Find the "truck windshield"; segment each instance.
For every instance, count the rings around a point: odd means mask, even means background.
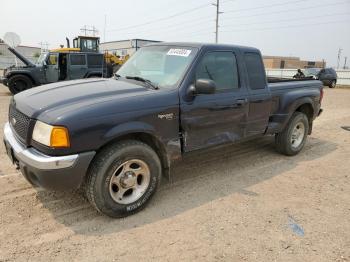
[[[120,69],[117,74],[121,77],[125,78],[140,77],[149,80],[159,88],[166,87],[174,87],[182,78],[187,68],[193,59],[197,51],[196,48],[187,47],[165,46],[150,46],[148,47],[144,47],[137,51]]]
[[[47,53],[42,53],[39,57],[36,63],[38,65],[42,65],[44,61],[45,61],[47,57]]]

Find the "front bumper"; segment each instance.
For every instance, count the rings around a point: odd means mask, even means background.
[[[19,167],[23,175],[33,186],[37,186],[52,190],[64,190],[75,189],[79,187],[83,180],[91,161],[95,155],[95,151],[72,155],[62,156],[50,156],[43,154],[32,147],[28,148],[19,142],[15,136],[8,122],[6,123],[4,129],[4,142],[7,153],[12,162]]]

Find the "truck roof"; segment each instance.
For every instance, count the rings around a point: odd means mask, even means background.
[[[252,47],[242,46],[238,45],[222,44],[208,43],[188,42],[159,42],[157,43],[151,43],[146,45],[149,46],[159,46],[166,45],[173,46],[190,47],[199,48],[199,49],[207,47],[215,48],[216,47],[223,48],[228,47],[233,48],[240,49],[244,51],[256,51],[260,52],[259,49]]]

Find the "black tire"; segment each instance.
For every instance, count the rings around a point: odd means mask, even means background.
[[[28,89],[32,88],[33,84],[30,78],[24,75],[15,75],[11,77],[10,78],[8,82],[8,87],[11,93],[14,95]]]
[[[275,143],[277,151],[288,156],[292,156],[297,154],[301,151],[305,144],[309,130],[309,124],[307,116],[301,112],[294,112],[288,124],[282,132],[276,134],[275,139]],[[301,141],[296,144],[292,144],[296,141],[295,139],[293,143],[293,138],[292,136],[293,130],[299,126],[304,126],[304,131],[299,134],[304,133]]]
[[[126,140],[111,145],[103,149],[94,159],[89,169],[84,186],[86,196],[90,203],[101,213],[114,218],[121,218],[132,214],[144,208],[155,192],[160,183],[161,175],[162,171],[161,167],[161,163],[158,156],[150,146],[141,142],[133,140]],[[126,162],[135,160],[135,158],[147,164],[150,175],[148,179],[149,183],[137,200],[131,203],[122,204],[115,201],[110,190],[113,188],[112,179],[121,176],[127,173],[115,175],[119,171],[119,166]],[[137,177],[135,181],[139,181]]]
[[[335,88],[336,86],[336,80],[331,80],[329,86],[329,88]]]

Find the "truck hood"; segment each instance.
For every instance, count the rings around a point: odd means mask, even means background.
[[[21,54],[18,51],[11,47],[8,47],[8,50],[11,52],[18,58],[27,66],[30,67],[34,67],[35,65],[29,60]]]
[[[155,90],[136,84],[122,80],[110,79],[95,79],[77,80],[55,83],[34,88],[20,93],[14,96],[14,102],[18,110],[32,118],[38,119],[48,122],[57,122],[58,119],[66,117],[67,115],[76,113],[83,110],[90,112],[89,116],[92,116],[97,111],[101,114],[103,113],[102,106],[108,104],[108,112],[104,112],[105,114],[118,113],[125,111],[141,110],[148,107],[157,106],[157,103],[142,103],[147,96],[155,97],[151,100],[161,101],[158,96],[164,94],[164,90]],[[100,110],[92,110],[97,107]]]

